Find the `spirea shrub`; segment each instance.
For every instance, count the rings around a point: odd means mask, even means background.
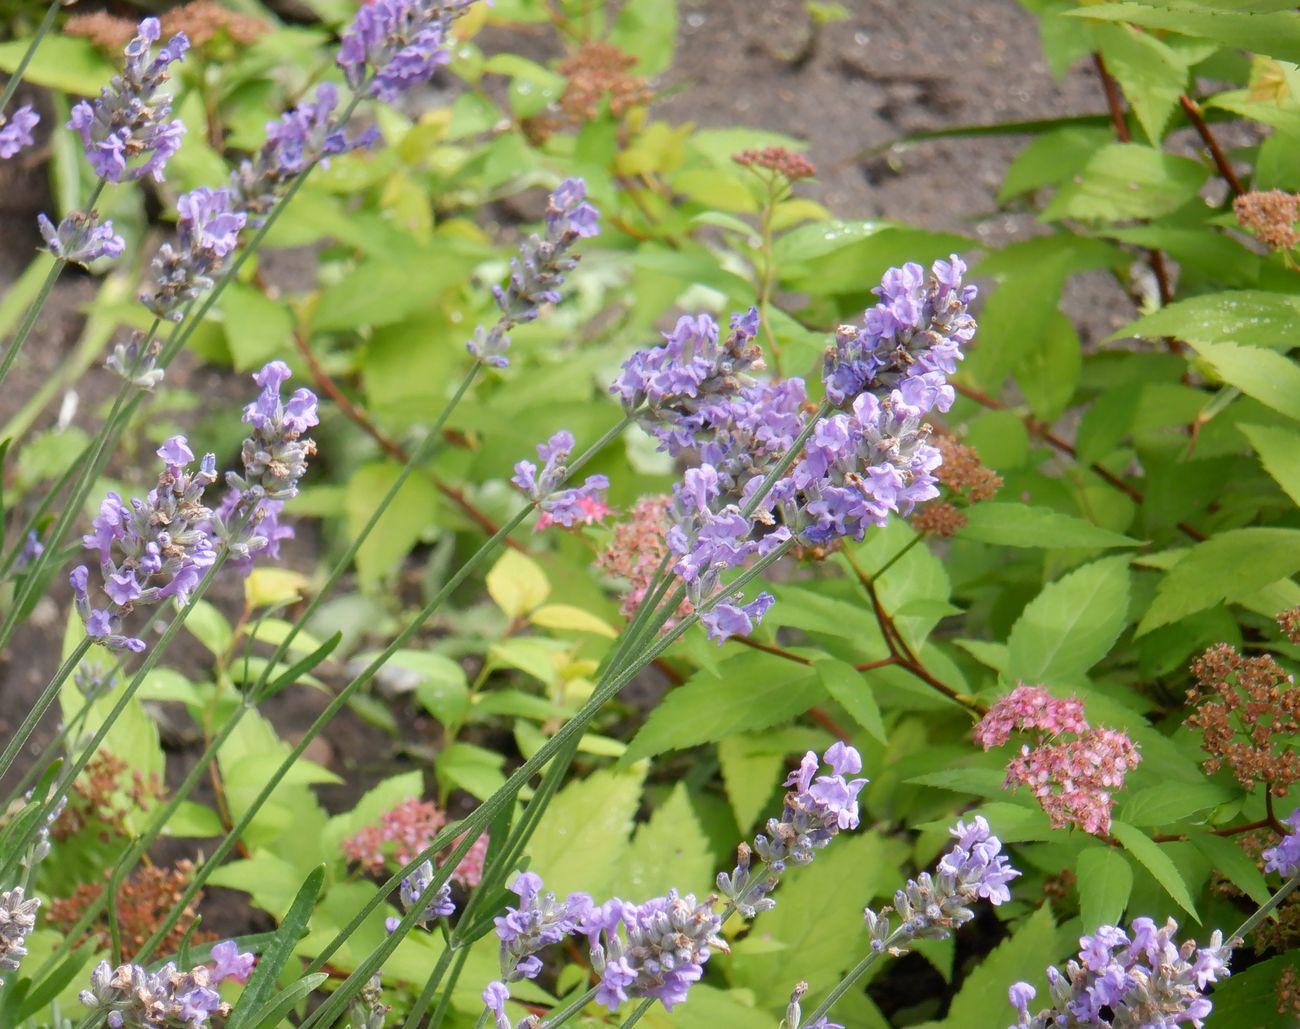
[[[1300,652],[1297,389],[1293,55],[1300,14],[1273,4],[1063,4],[1039,12],[1054,71],[1086,53],[1108,116],[978,127],[1034,136],[1010,167],[999,203],[1035,211],[1051,231],[995,249],[973,237],[837,218],[815,201],[816,163],[788,136],[656,121],[678,5],[395,0],[304,7],[317,24],[288,26],[197,4],[135,22],[101,11],[70,25],[56,0],[26,41],[1,53],[0,160],[52,171],[57,208],[32,214],[43,247],[0,304],[0,376],[17,400],[1,441],[0,648],[41,683],[6,719],[0,762],[0,1024],[94,1027],[542,1027],[724,1024],[816,1029],[893,1025],[1291,1028],[1300,926],[1295,663]],[[29,399],[20,384],[72,277],[97,290],[81,340]],[[1119,336],[1085,339],[1061,311],[1067,281],[1109,272]],[[486,23],[522,24],[562,52],[549,64],[501,51]],[[809,56],[839,9],[809,4]],[[1247,126],[1226,151],[1217,133],[1228,118]],[[23,78],[53,95],[14,99]]]

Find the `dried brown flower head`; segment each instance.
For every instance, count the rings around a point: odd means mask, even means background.
[[[970,502],[975,503],[991,499],[1004,483],[997,473],[983,465],[976,450],[947,435],[937,433],[932,436],[930,441],[941,453],[944,462],[935,470],[935,477],[952,492],[965,495]]]
[[[635,614],[645,597],[656,572],[669,552],[666,537],[670,522],[671,497],[663,496],[644,497],[633,507],[625,521],[615,526],[611,541],[596,557],[597,566],[603,571],[627,583],[620,611],[623,615],[630,618]],[[692,611],[690,601],[683,600],[674,616],[666,623],[665,628],[669,628]]]
[[[816,168],[807,158],[784,147],[772,146],[759,149],[748,149],[733,155],[732,160],[743,166],[763,168],[776,172],[792,183],[816,175]]]
[[[125,821],[130,812],[150,809],[165,795],[165,790],[157,775],[143,776],[139,771],[128,771],[127,763],[108,751],[100,751],[91,757],[73,786],[66,805],[51,827],[52,836],[61,840],[78,834],[87,829],[95,829],[105,842],[112,837],[125,838],[132,835]]]
[[[1244,787],[1250,790],[1261,781],[1277,796],[1285,795],[1289,786],[1300,779],[1300,757],[1289,747],[1300,731],[1300,693],[1293,681],[1272,656],[1245,657],[1228,644],[1218,644],[1208,649],[1191,667],[1196,683],[1188,692],[1188,701],[1197,707],[1186,723],[1202,730],[1204,750],[1210,755],[1203,764],[1211,774],[1226,764]]]
[[[229,10],[213,0],[194,0],[163,14],[160,19],[164,38],[183,31],[193,47],[201,47],[223,33],[234,43],[247,45],[271,31],[271,26],[259,18]],[[65,24],[66,33],[90,39],[100,49],[117,52],[138,32],[136,20],[114,16],[101,10],[92,13],[73,16]]]
[[[1292,644],[1300,645],[1300,607],[1281,612],[1277,617],[1278,624],[1287,638]]]
[[[172,868],[157,866],[143,866],[117,889],[115,914],[124,961],[131,961],[135,955],[162,925],[192,879],[194,870],[192,862],[183,859]],[[79,885],[71,897],[52,900],[50,907],[49,924],[66,932],[70,930],[104,891],[105,883]],[[157,950],[163,953],[174,952],[192,929],[198,916],[197,907],[204,895],[199,891],[161,941]],[[112,943],[105,911],[101,913],[76,944],[94,938],[104,948]],[[210,942],[218,938],[213,934],[198,929],[189,936],[193,943]]]
[[[945,538],[953,536],[968,523],[965,515],[951,503],[940,501],[926,504],[915,511],[910,518],[911,527],[919,533]]]
[[[560,99],[560,108],[571,124],[580,124],[598,115],[602,98],[608,96],[610,113],[619,119],[632,107],[649,102],[652,95],[644,77],[629,74],[637,59],[610,43],[602,41],[590,41],[583,44],[578,51],[561,63],[559,70],[567,79],[566,88]]]
[[[1284,250],[1294,248],[1300,241],[1300,235],[1293,225],[1300,217],[1300,197],[1280,190],[1270,190],[1261,192],[1250,192],[1237,197],[1233,202],[1233,208],[1240,224],[1254,234],[1260,241],[1273,250]]]
[[[1300,977],[1295,966],[1290,966],[1284,970],[1277,983],[1276,992],[1278,1013],[1282,1015],[1300,1015]]]

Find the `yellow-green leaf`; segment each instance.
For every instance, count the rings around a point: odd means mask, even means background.
[[[248,607],[256,608],[294,602],[300,599],[309,582],[306,576],[298,572],[275,566],[268,566],[254,569],[245,580],[245,600]]]
[[[545,604],[532,612],[529,620],[535,625],[546,628],[586,632],[614,639],[618,634],[607,622],[595,615],[575,606],[562,604]]]
[[[550,594],[550,585],[544,572],[536,562],[517,551],[507,550],[488,573],[486,577],[486,584],[489,595],[509,618],[520,618],[542,605]]]

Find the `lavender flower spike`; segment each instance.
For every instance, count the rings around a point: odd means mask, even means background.
[[[164,243],[151,264],[157,287],[152,294],[142,294],[141,300],[157,317],[180,321],[183,307],[214,286],[214,280],[225,271],[230,256],[238,244],[239,233],[248,218],[244,212],[235,209],[236,195],[228,188],[211,189],[200,186],[177,199],[178,223],[178,245]]]
[[[450,60],[450,27],[453,20],[466,12],[474,0],[376,0],[360,8],[343,36],[337,60],[354,90],[369,81],[367,93],[381,100],[391,103],[408,90],[431,79],[435,71]]]
[[[511,482],[537,504],[542,513],[537,522],[536,532],[554,523],[568,528],[578,524],[591,524],[602,519],[610,511],[603,495],[610,485],[606,475],[590,475],[579,487],[559,488],[567,476],[566,462],[571,456],[574,446],[574,438],[569,432],[561,430],[553,435],[546,443],[537,445],[537,455],[544,465],[539,473],[536,463],[526,460],[517,461]]]
[[[1170,918],[1162,928],[1148,917],[1134,919],[1130,934],[1115,926],[1101,926],[1095,935],[1081,937],[1079,957],[1067,963],[1065,975],[1053,967],[1048,969],[1051,1006],[1031,1016],[1028,1006],[1037,993],[1028,983],[1015,983],[1007,995],[1019,1018],[1013,1029],[1051,1029],[1058,1026],[1171,1027],[1187,1023],[1199,1029],[1214,1007],[1205,990],[1227,974],[1232,942],[1225,944],[1219,931],[1213,933],[1208,947],[1199,948],[1190,940],[1179,946],[1173,941],[1178,925]]]
[[[27,953],[24,943],[25,939],[35,928],[36,913],[40,903],[39,898],[25,898],[23,887],[17,886],[10,890],[0,891],[0,971],[14,971],[18,969],[20,961]],[[4,978],[0,975],[0,985],[4,984]]]
[[[478,328],[473,339],[467,345],[468,352],[484,364],[500,368],[509,365],[505,354],[510,345],[509,330],[537,318],[543,303],[558,303],[565,273],[577,266],[578,256],[569,252],[578,239],[596,236],[599,231],[599,213],[586,199],[585,182],[578,177],[565,180],[549,197],[544,238],[533,234],[521,244],[518,258],[512,259],[511,280],[506,288],[494,287],[493,293],[501,315],[491,329]]]
[[[73,212],[63,219],[57,227],[42,213],[37,216],[38,227],[46,243],[46,249],[58,259],[86,267],[99,258],[117,258],[124,252],[125,242],[121,236],[114,234],[111,220],[106,220],[101,223],[96,212],[87,213]]]
[[[400,899],[403,906],[408,911],[423,899],[423,908],[415,923],[423,928],[427,928],[429,923],[441,917],[449,917],[455,913],[455,906],[452,900],[450,883],[446,883],[430,895],[426,895],[433,878],[434,870],[431,862],[426,860],[402,881],[400,888]]]
[[[92,972],[89,988],[80,992],[79,999],[93,1014],[104,1017],[110,1029],[173,1026],[200,1029],[210,1024],[214,1014],[223,1018],[230,1013],[230,1005],[223,1002],[216,991],[208,967],[200,964],[187,972],[180,972],[174,962],[169,962],[153,973],[136,964],[125,964],[114,968],[106,961],[101,961]]]
[[[40,120],[40,115],[33,111],[30,105],[24,105],[16,109],[8,119],[0,114],[0,159],[10,159],[22,150],[32,146],[34,142],[32,131]]]
[[[837,1023],[832,1023],[824,1016],[813,1022],[804,1024],[800,1002],[808,989],[808,982],[798,982],[791,994],[785,1017],[781,1023],[780,1029],[845,1029],[844,1025]]]
[[[1262,855],[1266,860],[1265,870],[1279,873],[1283,878],[1288,878],[1300,872],[1300,808],[1281,820],[1291,829],[1290,833],[1282,838],[1276,846],[1263,850]]]
[[[171,100],[160,88],[168,81],[170,64],[182,59],[190,44],[184,33],[178,33],[153,56],[153,45],[162,37],[159,20],[150,16],[141,21],[137,36],[125,47],[126,67],[94,101],[81,101],[72,108],[68,126],[80,134],[88,161],[98,177],[109,182],[139,179],[148,175],[161,182],[166,162],[180,145],[185,129],[180,119],[170,120]]]
[[[558,901],[552,892],[543,892],[542,878],[531,872],[522,872],[509,888],[519,897],[519,906],[507,908],[505,914],[494,919],[497,934],[500,941],[500,965],[503,979],[507,982],[536,977],[543,967],[537,953],[545,947],[558,942],[576,931],[580,922],[591,908],[591,898],[585,893],[570,894],[563,902]]]

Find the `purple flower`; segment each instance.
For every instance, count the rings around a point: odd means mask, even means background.
[[[1265,871],[1277,872],[1286,879],[1300,872],[1300,808],[1282,820],[1291,829],[1290,833],[1282,838],[1277,845],[1262,852],[1266,862]]]
[[[1008,1001],[1017,1011],[1022,1026],[1029,1021],[1028,1005],[1036,996],[1036,990],[1030,983],[1019,982],[1012,985],[1008,991]]]
[[[173,473],[194,461],[195,456],[188,446],[186,437],[178,435],[170,438],[161,445],[156,453],[164,462]]]
[[[449,917],[455,913],[455,906],[451,898],[451,890],[449,881],[430,894],[428,890],[434,876],[434,870],[431,861],[425,860],[408,876],[403,879],[400,888],[400,899],[403,906],[407,911],[419,904],[424,904],[421,913],[415,924],[428,929],[428,923],[442,917]]]
[[[575,445],[572,433],[562,430],[551,436],[546,443],[536,445],[537,454],[543,465],[539,473],[537,465],[527,460],[517,461],[511,482],[536,504],[542,513],[537,522],[536,532],[557,523],[567,528],[580,524],[591,524],[599,521],[610,511],[604,497],[609,485],[608,477],[600,474],[589,476],[577,487],[560,488],[568,475],[566,464]]]
[[[125,248],[125,243],[121,236],[114,234],[111,220],[99,221],[97,213],[92,211],[89,215],[74,211],[63,219],[56,228],[43,213],[37,215],[38,228],[46,242],[46,249],[58,259],[86,267],[99,258],[115,258],[121,255]]]
[[[300,388],[284,403],[280,388],[292,373],[283,361],[271,361],[252,377],[262,390],[257,399],[245,407],[243,420],[253,427],[253,432],[245,439],[241,453],[244,470],[243,476],[228,472],[226,479],[231,489],[238,490],[249,505],[265,500],[288,500],[297,495],[298,485],[307,468],[307,459],[316,452],[313,440],[301,438],[304,432],[319,423],[316,396],[309,390]]]
[[[211,189],[200,186],[177,199],[178,223],[178,245],[164,244],[151,264],[157,287],[152,294],[142,294],[142,302],[159,317],[180,321],[184,305],[197,299],[214,285],[215,281],[226,269],[229,257],[238,244],[239,233],[247,219],[246,214],[235,209],[236,195],[228,188]]]
[[[240,983],[246,983],[252,972],[255,962],[255,956],[251,953],[240,953],[237,944],[231,939],[216,944],[211,948],[210,955],[212,963],[210,970],[210,977],[213,982],[221,982],[229,978]]]
[[[185,1026],[189,1029],[201,1029],[210,1024],[214,1015],[224,1018],[231,1011],[213,988],[208,967],[200,964],[186,972],[181,972],[173,961],[152,972],[135,963],[114,967],[102,960],[91,973],[90,986],[80,992],[79,999],[94,1015],[105,1018],[107,1024],[117,1029],[127,1024],[134,1026]]]
[[[543,304],[558,303],[565,273],[577,266],[579,256],[570,252],[577,240],[599,234],[598,211],[585,201],[586,189],[582,178],[570,178],[565,180],[549,197],[544,238],[533,234],[521,244],[518,257],[512,259],[510,280],[507,287],[493,287],[494,298],[501,313],[496,323],[489,329],[478,326],[474,337],[467,345],[467,351],[485,365],[505,368],[509,362],[505,355],[510,345],[510,330],[537,317]]]
[[[543,881],[533,872],[522,872],[509,888],[519,897],[519,906],[506,908],[506,913],[493,919],[500,942],[500,966],[505,982],[536,977],[543,965],[536,954],[545,947],[557,943],[578,930],[579,924],[592,907],[591,898],[585,893],[570,894],[563,902],[557,900],[553,892],[543,892]]]
[[[22,150],[35,144],[32,131],[40,120],[40,116],[28,105],[23,105],[14,111],[7,120],[0,114],[0,159],[10,159]]]
[[[508,1017],[505,1012],[505,1004],[510,998],[508,987],[501,981],[491,981],[482,993],[482,999],[488,1010],[492,1012],[497,1029],[511,1029],[511,1025]]]
[[[738,605],[726,603],[719,603],[709,610],[700,613],[700,621],[706,627],[708,638],[720,645],[732,636],[749,634],[767,611],[775,602],[775,598],[772,594],[764,592],[748,604]]]
[[[435,71],[450,60],[448,35],[451,21],[465,11],[473,0],[452,0],[442,3],[425,0],[376,0],[360,8],[342,38],[337,60],[352,88],[359,88],[368,80],[367,93],[390,103],[408,90],[431,79]]]
[[[177,33],[154,57],[153,46],[161,37],[160,22],[151,16],[140,22],[137,36],[126,46],[126,67],[94,101],[81,101],[72,108],[68,127],[79,132],[87,158],[98,177],[111,182],[138,179],[148,175],[161,182],[166,161],[179,147],[185,129],[180,119],[170,120],[171,100],[160,88],[168,81],[170,64],[182,59],[190,44],[184,34]]]

